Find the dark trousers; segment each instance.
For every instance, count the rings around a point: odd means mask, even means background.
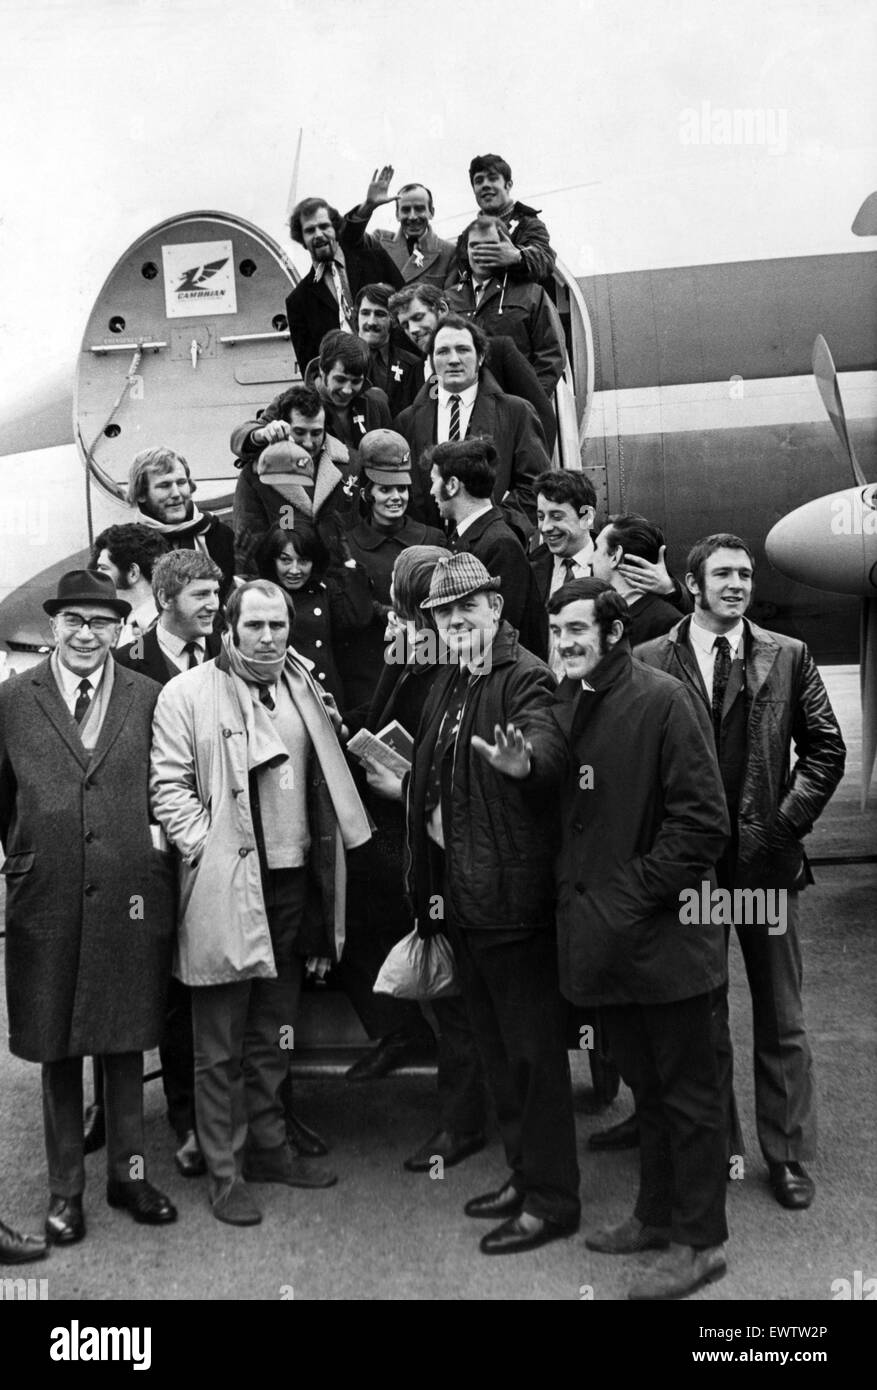
[[[484,1072],[466,1001],[463,996],[452,996],[431,1001],[431,1006],[438,1026],[437,1083],[441,1129],[460,1134],[472,1134],[484,1130],[486,1123],[486,1093]]]
[[[199,1139],[211,1177],[219,1183],[241,1174],[246,1140],[255,1148],[275,1148],[285,1143],[285,1119],[279,1091],[288,1072],[303,971],[303,959],[294,952],[306,900],[307,871],[303,869],[268,870],[263,887],[277,975],[275,979],[250,979],[219,985],[191,988],[194,1039],[196,1116]]]
[[[164,1026],[159,1046],[164,1091],[166,1099],[169,1122],[182,1144],[189,1132],[196,1129],[194,1094],[194,1061],[191,995],[191,988],[172,976],[169,983]]]
[[[50,1193],[67,1198],[83,1193],[85,1185],[83,1118],[83,1058],[73,1057],[42,1064],[42,1104]],[[143,1060],[140,1052],[104,1055],[100,1058],[106,1119],[108,1178],[125,1181],[145,1177],[142,1093]]]
[[[574,1224],[580,1216],[579,1177],[569,1064],[565,1037],[566,1007],[558,988],[556,939],[550,931],[491,932],[450,928],[469,1016],[495,1106],[513,1186],[524,1193],[524,1211],[562,1225]]]
[[[609,1006],[603,1009],[612,1055],[626,1084],[633,1090],[640,1131],[640,1186],[634,1215],[646,1225],[669,1228],[672,1242],[700,1248],[719,1244],[727,1239],[726,1211],[728,1086],[721,1076],[716,1047],[720,1027],[720,991],[666,1004]]]
[[[799,1162],[816,1156],[816,1115],[811,1052],[805,1029],[802,999],[803,969],[798,931],[799,893],[790,890],[786,897],[786,931],[771,935],[766,924],[734,924],[745,964],[752,1003],[756,1125],[760,1147],[767,1162]],[[731,1097],[732,1150],[741,1154],[743,1150],[733,1097],[733,1060],[728,1023],[720,1036],[719,1055],[722,1080]],[[727,1021],[728,1002],[726,993],[722,1005]]]

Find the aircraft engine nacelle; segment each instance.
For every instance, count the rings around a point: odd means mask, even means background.
[[[797,581],[821,590],[877,598],[877,483],[847,489],[812,500],[783,517],[768,533],[765,544],[769,560],[780,572]]]

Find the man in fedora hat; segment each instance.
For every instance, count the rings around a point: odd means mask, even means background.
[[[109,657],[131,605],[117,598],[111,578],[91,571],[71,571],[60,578],[56,597],[44,602],[57,645],[50,659],[0,687],[0,835],[6,855],[6,977],[11,1051],[21,1059],[40,1062],[50,1198],[45,1234],[56,1244],[72,1244],[85,1236],[83,1206],[82,1058],[101,1057],[106,1082],[107,1200],[145,1224],[174,1222],[176,1209],[145,1177],[142,1105],[142,1052],[157,1045],[163,1018],[174,918],[174,863],[160,848],[148,809],[148,774],[152,713],[160,687],[146,677],[119,667]]]
[[[565,747],[550,713],[555,687],[549,668],[519,645],[517,634],[503,619],[499,582],[472,553],[458,553],[437,564],[423,608],[432,609],[449,663],[434,681],[418,731],[408,797],[408,832],[413,864],[411,891],[422,936],[443,928],[452,944],[475,1037],[495,1103],[510,1173],[499,1189],[466,1203],[466,1215],[502,1221],[480,1243],[485,1254],[516,1253],[573,1233],[579,1226],[578,1170],[563,1008],[558,986],[554,921],[553,857],[556,849],[552,804],[566,765]]]

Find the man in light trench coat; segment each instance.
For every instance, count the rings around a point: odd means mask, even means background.
[[[304,1187],[327,1187],[337,1180],[322,1164],[293,1154],[287,1145],[280,1088],[287,1074],[305,958],[341,954],[345,892],[344,851],[369,841],[369,824],[332,725],[342,725],[334,703],[311,678],[304,660],[289,648],[292,604],[277,584],[256,579],[237,588],[227,606],[228,628],[218,658],[174,679],[162,690],[155,712],[151,778],[153,810],[181,856],[179,939],[173,974],[192,988],[197,1129],[209,1172],[213,1216],[232,1225],[257,1225],[262,1216],[247,1183],[275,1182]]]

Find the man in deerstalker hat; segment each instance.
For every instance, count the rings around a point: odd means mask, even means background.
[[[573,1233],[579,1226],[578,1174],[568,1060],[556,962],[553,861],[557,837],[552,833],[554,792],[566,769],[567,753],[549,713],[556,689],[548,666],[520,646],[516,632],[503,619],[499,582],[473,554],[457,553],[437,564],[423,608],[432,609],[449,662],[435,680],[419,726],[408,798],[408,833],[413,859],[412,892],[421,934],[427,934],[440,901],[477,1043],[496,1107],[510,1173],[498,1190],[468,1201],[465,1214],[502,1222],[480,1241],[484,1254],[516,1253]]]

